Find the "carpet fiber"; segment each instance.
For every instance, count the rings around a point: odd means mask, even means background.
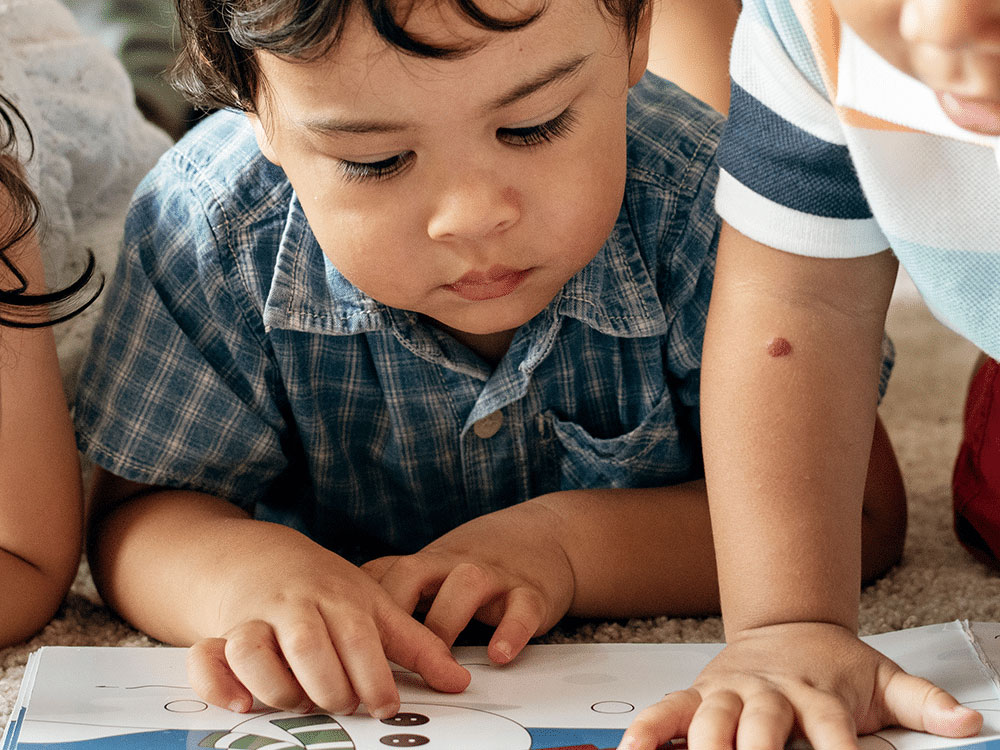
[[[951,529],[950,488],[951,467],[957,448],[965,388],[976,353],[974,348],[935,322],[914,293],[904,290],[893,301],[887,326],[897,348],[897,365],[881,411],[901,462],[909,496],[910,520],[903,562],[862,593],[860,625],[864,635],[957,619],[1000,620],[1000,577],[974,561],[957,543]],[[5,722],[13,704],[29,652],[46,645],[156,645],[124,624],[100,604],[84,564],[66,602],[53,622],[27,643],[0,651],[0,718]],[[550,641],[650,642],[719,641],[723,635],[720,618],[684,619],[662,617],[618,622],[572,623],[560,627],[546,638]]]

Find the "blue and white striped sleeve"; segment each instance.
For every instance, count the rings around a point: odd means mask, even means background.
[[[843,129],[828,95],[807,35],[787,0],[745,0],[734,39],[731,63],[732,92],[729,118],[719,151],[720,176],[715,207],[724,220],[746,236],[776,249],[818,257],[856,257],[884,251],[889,245],[871,212],[854,168]]]

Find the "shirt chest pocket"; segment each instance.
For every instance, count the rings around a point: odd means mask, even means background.
[[[700,439],[691,427],[679,424],[671,396],[668,392],[634,428],[617,436],[596,437],[581,425],[561,418],[549,410],[539,416],[541,431],[545,436],[545,455],[558,478],[558,489],[650,487],[680,483],[701,476]]]

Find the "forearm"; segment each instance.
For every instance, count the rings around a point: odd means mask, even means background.
[[[724,114],[728,110],[730,86],[729,73],[729,52],[735,26],[740,10],[740,3],[735,0],[700,0],[693,2],[670,0],[657,0],[652,9],[653,14],[648,67],[652,72],[673,82]]]
[[[704,481],[694,481],[674,486],[645,489],[603,489],[557,492],[531,501],[544,507],[551,516],[552,528],[568,558],[574,574],[575,593],[569,614],[580,616],[613,617],[667,614],[692,615],[718,612],[719,605],[712,542]]]
[[[51,328],[25,329],[0,327],[0,591],[4,591],[4,616],[0,618],[0,646],[25,638],[43,626],[56,610],[69,587],[79,565],[82,534],[82,490],[79,464]],[[8,253],[28,279],[30,292],[42,292],[42,264],[37,244],[31,234]],[[0,287],[15,287],[18,281],[0,265]],[[0,190],[0,218],[3,214],[4,198]]]
[[[293,559],[295,546],[315,546],[295,530],[254,520],[234,505],[206,494],[167,490],[153,490],[123,502],[97,521],[90,533],[90,558],[95,580],[104,600],[136,627],[162,641],[185,646],[202,637],[219,635],[230,623],[219,622],[222,603],[235,581],[245,581],[254,575],[252,559],[259,558],[259,552],[277,548],[288,549],[288,560]]]
[[[702,380],[702,420],[705,463],[723,610],[728,635],[749,627],[792,621],[823,621],[856,628],[858,588],[860,579],[861,505],[876,410],[881,334],[896,264],[889,254],[857,259],[802,259],[751,242],[725,227],[704,345]],[[780,357],[768,352],[768,343],[779,337],[789,342],[792,350]],[[734,251],[727,253],[727,242],[734,242]]]
[[[43,627],[53,616],[62,602],[69,585],[65,571],[54,573],[41,569],[20,557],[5,550],[0,550],[0,578],[3,588],[3,615],[0,619],[0,648],[24,641]]]

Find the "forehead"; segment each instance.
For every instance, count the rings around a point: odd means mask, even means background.
[[[600,0],[483,0],[477,4],[483,11],[500,19],[523,19],[537,13],[537,17],[522,28],[509,31],[495,31],[479,28],[451,2],[419,0],[396,11],[397,22],[412,36],[433,46],[456,47],[465,51],[444,59],[421,57],[404,52],[377,34],[365,10],[353,9],[336,43],[320,53],[293,60],[264,52],[257,53],[268,99],[296,108],[320,104],[321,100],[408,90],[442,91],[459,86],[463,97],[489,96],[486,90],[495,91],[525,75],[572,58],[595,54],[627,54],[628,44],[620,23],[607,15]]]

